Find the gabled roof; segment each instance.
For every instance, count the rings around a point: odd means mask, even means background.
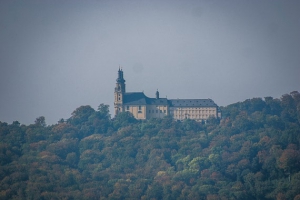
[[[124,99],[123,104],[126,105],[161,105],[168,105],[168,101],[167,98],[160,98],[158,99],[154,98],[150,98],[146,96],[143,92],[132,92],[128,93],[125,93],[124,95]]]
[[[147,103],[146,98],[147,100],[148,96],[147,98],[143,92],[131,92],[129,93],[125,93],[124,95],[124,99],[123,104],[128,105],[146,105]]]
[[[213,100],[209,99],[170,99],[169,102],[171,106],[176,107],[217,107]]]
[[[147,98],[147,103],[153,105],[168,105],[168,101],[167,98],[158,98],[160,99],[152,98]]]
[[[217,103],[216,105],[213,100],[209,99],[172,99],[168,100],[167,98],[159,98],[159,99],[147,97],[143,92],[130,92],[128,93],[124,93],[124,99],[123,104],[126,105],[169,105],[172,107],[217,107]]]

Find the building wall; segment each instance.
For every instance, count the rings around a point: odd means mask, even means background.
[[[168,115],[169,115],[169,106],[165,105],[147,105],[147,115],[146,113],[147,119],[154,118],[162,118]]]
[[[171,107],[170,110],[170,114],[173,118],[177,120],[192,119],[198,121],[206,120],[210,117],[214,117],[217,118],[217,108],[215,107]]]
[[[139,119],[162,118],[169,115],[176,120],[192,119],[198,121],[206,120],[210,117],[214,117],[216,118],[220,117],[217,109],[216,107],[170,107],[166,105],[125,105],[120,108],[120,112],[125,111],[132,113],[135,118]]]
[[[138,119],[143,119],[158,118],[162,118],[168,115],[169,115],[169,106],[165,105],[124,105],[122,110],[125,111],[132,113],[135,118]]]
[[[129,112],[131,112],[136,119],[146,119],[146,106],[144,105],[124,105],[124,106],[123,110]]]

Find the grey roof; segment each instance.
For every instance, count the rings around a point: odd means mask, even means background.
[[[128,93],[125,93],[124,96],[124,100],[123,104],[126,105],[161,105],[168,105],[168,100],[165,98],[160,98],[158,99],[154,98],[150,98],[146,96],[143,92],[132,92]]]
[[[155,105],[168,105],[168,101],[167,98],[158,98],[160,99],[152,98],[148,98],[147,101],[148,104]]]
[[[147,104],[146,100],[148,97],[147,98],[143,92],[132,92],[130,93],[125,93],[124,95],[124,99],[123,104],[130,105],[145,105]]]
[[[170,99],[169,102],[171,106],[176,107],[217,107],[217,103],[216,105],[213,100],[209,99]]]
[[[172,99],[168,100],[167,98],[159,98],[159,99],[147,97],[143,92],[130,92],[124,94],[124,99],[123,104],[126,105],[169,105],[173,107],[217,107],[217,103],[216,105],[213,100],[209,99]]]

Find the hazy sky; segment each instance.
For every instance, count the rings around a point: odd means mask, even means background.
[[[223,106],[250,98],[272,96],[278,98],[283,94],[296,90],[300,91],[300,0],[294,0],[248,0],[164,1],[142,0],[116,1],[32,0],[20,1],[12,0],[0,0],[0,121],[11,123],[16,120],[24,124],[31,124],[38,116],[45,116],[47,125],[55,123],[61,118],[69,118],[74,110],[82,105],[90,105],[96,109],[100,103],[108,104],[113,112],[113,93],[119,65],[123,68],[127,92],[144,91],[147,96],[153,97],[158,88],[161,97],[176,98],[212,98],[218,105]]]

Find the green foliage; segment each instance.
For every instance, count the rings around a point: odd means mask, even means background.
[[[35,125],[40,126],[46,126],[45,117],[43,116],[39,116],[41,117],[36,118],[35,123]]]
[[[104,104],[100,104],[98,107],[97,117],[104,119],[110,119],[109,108],[109,106]]]
[[[83,123],[88,121],[88,119],[91,115],[95,113],[95,111],[91,106],[87,105],[88,106],[81,106],[74,111],[73,110],[72,117],[68,120],[71,124],[76,125],[83,124]]]
[[[127,112],[122,112],[120,113],[116,116],[115,117],[113,120],[113,126],[116,130],[120,128],[121,127],[123,127],[137,122],[137,121],[132,114],[133,113]]]
[[[34,124],[28,126],[22,125],[16,121],[11,124],[0,122],[0,199],[211,199],[300,199],[300,134],[300,94],[295,91],[276,100],[271,97],[249,99],[243,102],[236,103],[222,108],[223,114],[221,121],[211,118],[204,124],[192,120],[174,121],[171,117],[138,121],[128,112],[121,113],[111,119],[107,105],[100,104],[97,111],[89,106],[81,106],[74,111],[68,120],[60,120],[57,125],[47,126],[44,117],[37,118]]]

